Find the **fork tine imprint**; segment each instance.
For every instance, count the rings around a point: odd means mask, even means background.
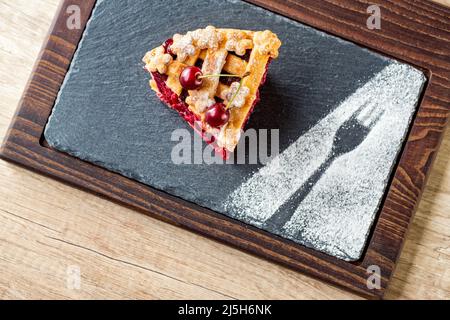
[[[379,121],[384,114],[385,112],[385,110],[381,109],[371,114],[371,115],[364,123],[368,128],[372,129]]]
[[[384,113],[384,109],[376,109],[377,105],[366,101],[342,124],[336,133],[331,151],[326,160],[320,166],[296,192],[290,196],[288,200],[280,206],[272,216],[265,221],[264,225],[266,229],[275,232],[281,229],[291,219],[299,205],[307,196],[314,186],[320,179],[325,171],[331,166],[335,159],[357,148],[367,137],[369,133]],[[358,130],[351,135],[352,130]]]

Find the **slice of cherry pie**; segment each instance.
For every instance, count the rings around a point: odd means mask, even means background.
[[[231,29],[217,29],[211,25],[203,29],[192,31],[184,35],[176,34],[162,45],[148,52],[143,59],[146,69],[151,73],[152,79],[150,85],[160,99],[174,109],[224,158],[228,158],[229,152],[233,152],[240,139],[241,132],[259,99],[259,88],[265,81],[270,60],[277,58],[281,42],[273,32],[267,30],[255,32],[251,31]]]

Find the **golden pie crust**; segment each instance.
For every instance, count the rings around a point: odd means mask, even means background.
[[[183,89],[179,81],[180,74],[186,66],[194,66],[199,59],[203,60],[202,69],[203,74],[217,74],[224,73],[242,76],[246,73],[250,74],[243,79],[243,85],[249,89],[245,102],[240,108],[230,108],[230,119],[221,129],[210,128],[204,120],[204,116],[208,106],[218,98],[222,98],[223,94],[230,87],[220,82],[218,78],[204,78],[202,86],[196,90],[189,91],[185,102],[189,105],[189,110],[201,120],[203,130],[214,137],[218,146],[232,152],[238,143],[241,135],[241,130],[245,124],[257,98],[259,87],[264,78],[269,60],[277,58],[281,42],[275,34],[269,30],[263,31],[252,31],[233,29],[217,29],[209,25],[207,28],[195,30],[184,35],[174,35],[174,45],[170,48],[175,48],[177,55],[176,59],[172,59],[171,55],[162,50],[162,46],[156,48],[147,53],[143,60],[148,71],[167,75],[166,85],[178,96],[182,93]],[[251,50],[248,62],[239,56],[246,54],[247,50]],[[158,87],[152,79],[149,84],[153,90],[158,92]]]

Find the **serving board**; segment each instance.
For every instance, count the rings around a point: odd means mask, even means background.
[[[65,74],[81,36],[81,30],[67,30],[66,26],[68,2],[63,4],[46,47],[25,95],[20,109],[2,151],[3,157],[120,201],[149,213],[282,263],[369,296],[382,296],[393,270],[409,222],[424,184],[425,174],[428,170],[447,119],[448,94],[445,88],[448,84],[448,76],[445,46],[439,43],[445,32],[438,29],[445,27],[446,20],[441,17],[447,15],[449,10],[433,5],[430,10],[428,4],[416,3],[379,4],[386,13],[384,29],[372,31],[365,28],[366,15],[363,3],[353,2],[341,6],[331,3],[314,4],[305,1],[301,3],[292,2],[289,10],[283,2],[271,2],[264,4],[271,9],[318,28],[335,34],[414,65],[426,73],[430,80],[401,157],[378,219],[365,252],[359,261],[351,263],[326,255],[265,232],[138,183],[132,180],[69,156],[45,146],[43,139],[43,130],[48,119]],[[367,266],[378,265],[381,270],[381,288],[369,289],[366,284]],[[424,36],[423,25],[408,24],[404,26],[398,21],[403,21],[405,14],[418,15],[429,24],[436,23],[435,28],[425,29],[430,33]],[[82,7],[83,27],[94,6],[94,2],[84,2]],[[392,42],[392,30],[408,34],[401,36],[401,42]],[[424,55],[431,47],[440,52],[433,57]],[[397,6],[406,6],[400,17],[393,13]],[[408,6],[420,6],[421,10],[415,9],[408,12]],[[420,30],[420,37],[414,37],[414,30]],[[347,12],[355,12],[350,20]],[[408,40],[414,43],[415,47],[408,46]],[[337,17],[331,21],[327,16]],[[304,8],[296,11],[295,6]],[[369,34],[373,42],[370,46]],[[413,28],[406,32],[404,28]],[[380,64],[380,69],[386,65]],[[380,70],[373,70],[374,74]]]
[[[418,103],[426,79],[423,73],[415,68],[242,1],[216,0],[176,1],[127,0],[97,3],[58,96],[44,134],[45,141],[52,147],[131,178],[157,189],[306,246],[348,261],[359,260],[395,163]],[[233,17],[233,28],[253,30],[272,29],[283,41],[279,57],[271,63],[266,83],[261,90],[261,100],[251,117],[239,145],[227,163],[196,140],[201,140],[175,112],[164,106],[148,87],[149,74],[144,71],[140,62],[144,53],[174,34],[213,24],[227,26],[229,17]],[[165,32],[155,32],[162,26]]]

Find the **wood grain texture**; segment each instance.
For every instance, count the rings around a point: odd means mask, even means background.
[[[2,221],[0,266],[5,271],[0,278],[0,297],[22,297],[86,298],[93,297],[126,298],[341,298],[354,296],[318,281],[137,213],[29,172],[0,161],[1,186],[0,215]],[[372,293],[365,291],[365,266],[376,263],[382,266],[384,289],[394,266],[408,225],[423,189],[426,177],[447,120],[449,103],[449,49],[435,44],[450,40],[448,18],[450,10],[434,4],[420,1],[383,1],[382,7],[388,7],[382,30],[370,32],[364,27],[367,3],[358,1],[312,1],[302,1],[310,8],[295,12],[297,18],[322,29],[333,29],[335,33],[420,66],[430,71],[431,80],[381,216],[365,258],[360,264],[349,264],[271,238],[265,234],[233,223],[206,210],[200,212],[175,199],[168,200],[160,193],[149,190],[118,176],[39,146],[38,142],[49,112],[48,107],[62,80],[79,35],[59,33],[53,35],[35,71],[4,152],[5,157],[118,200],[124,200],[120,188],[128,193],[130,205],[185,225],[202,233],[212,233],[248,250],[350,288],[362,294],[381,296],[385,290]],[[438,184],[434,192],[442,192],[443,199],[424,198],[407,245],[387,297],[449,297],[449,219],[445,204],[450,179],[447,174]],[[6,128],[24,79],[37,53],[50,17],[41,4],[31,5],[19,0],[13,5],[0,2],[7,27],[1,38],[2,68],[7,65],[2,90],[8,89],[1,111],[1,128]],[[81,290],[68,290],[66,284],[66,268],[71,265],[80,265],[83,283]],[[287,14],[292,15],[298,2],[272,1],[273,9],[282,10],[285,3],[289,3]],[[441,174],[446,173],[447,164],[444,160],[437,168]],[[151,204],[142,199],[142,193],[155,199]],[[170,212],[174,206],[180,206],[179,217]],[[54,11],[57,1],[44,2]],[[222,230],[210,229],[219,220]],[[87,14],[90,1],[83,1]],[[450,150],[444,143],[444,154]],[[94,179],[99,174],[107,179]],[[251,242],[257,238],[258,248]],[[447,179],[447,188],[440,186]],[[29,33],[17,33],[27,28]],[[360,25],[353,22],[362,19]],[[35,47],[27,45],[31,41]]]

